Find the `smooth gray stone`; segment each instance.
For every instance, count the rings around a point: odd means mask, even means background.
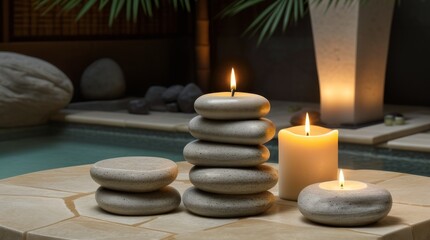
[[[246,168],[223,168],[201,167],[194,166],[189,173],[189,177],[192,184],[199,189],[207,192],[223,194],[250,194],[262,192],[270,189],[275,186],[278,180],[278,175],[277,170],[267,165],[260,165],[256,167]]]
[[[155,111],[161,112],[165,112],[167,111],[167,107],[166,104],[162,103],[163,104],[155,104],[150,106],[150,110]]]
[[[186,113],[192,113],[195,111],[194,108],[194,101],[204,93],[201,90],[197,85],[193,83],[188,83],[184,88],[179,95],[177,101],[180,111]]]
[[[0,127],[7,127],[28,126],[46,123],[52,114],[65,107],[71,100],[73,93],[73,86],[70,80],[63,72],[53,65],[43,60],[37,58],[9,52],[0,52]]]
[[[183,195],[183,202],[185,207],[191,212],[198,215],[210,217],[225,218],[239,217],[257,215],[262,213],[271,207],[275,200],[275,196],[271,193],[267,191],[255,194],[239,195],[233,195],[217,194],[201,191],[196,188],[192,187],[187,189]]]
[[[216,142],[237,144],[254,145],[264,144],[272,139],[275,134],[275,126],[271,121],[265,118],[262,118],[258,120],[240,120],[236,121],[214,120],[207,119],[200,116],[195,116],[189,123],[189,129],[192,136],[201,140]]]
[[[180,193],[172,187],[167,186],[156,191],[145,193],[139,193],[115,191],[100,187],[98,189],[95,194],[96,202],[98,203],[99,207],[108,212],[121,215],[149,215],[160,214],[172,211],[178,207],[181,201]]]
[[[149,114],[149,104],[147,103],[145,99],[137,99],[129,101],[128,106],[128,112],[134,114]]]
[[[178,169],[176,163],[167,159],[155,157],[120,157],[100,161],[96,163],[91,167],[90,172],[92,178],[103,187],[114,190],[130,192],[148,192],[157,190],[169,184],[175,180],[178,173]]]
[[[208,142],[199,140],[195,140],[186,145],[183,151],[183,155],[185,160],[194,165],[201,166],[230,167],[249,167],[256,166],[265,162],[270,158],[270,151],[263,145],[240,145],[216,143]]]
[[[173,103],[167,103],[166,106],[168,112],[179,112],[179,107],[177,103],[175,102],[171,102]]]
[[[206,94],[200,97],[195,101],[194,106],[196,112],[204,118],[222,120],[247,119],[258,119],[267,115],[270,110],[270,104],[268,100],[260,95],[248,93],[236,92],[233,98],[229,92],[221,92],[219,93],[214,93]]]
[[[170,87],[162,94],[162,98],[165,103],[169,103],[176,102],[181,92],[184,88],[184,86],[180,85],[174,85]]]
[[[366,190],[327,190],[321,189],[318,183],[309,186],[302,190],[298,198],[298,207],[301,213],[307,218],[312,221],[328,225],[339,226],[360,226],[373,223],[387,216],[392,206],[392,199],[391,195],[387,190],[372,184],[367,184]]]
[[[104,58],[97,60],[88,66],[84,71],[82,75],[80,83],[81,91],[82,96],[86,99],[93,100],[104,100],[115,99],[123,97],[125,93],[126,88],[126,84],[122,70],[120,66],[113,60],[109,58]]]
[[[152,111],[153,109],[154,111],[153,107],[157,108],[157,106],[164,106],[164,102],[162,99],[162,95],[166,90],[166,88],[162,86],[150,86],[145,94],[145,97],[144,97],[146,101],[149,105]]]

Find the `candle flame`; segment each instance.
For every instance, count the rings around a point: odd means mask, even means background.
[[[310,134],[310,124],[309,117],[308,113],[306,113],[305,128],[305,132],[306,136],[309,136]]]
[[[344,186],[345,181],[344,179],[344,175],[342,169],[340,169],[339,173],[339,177],[338,181],[339,179],[339,184],[340,188],[343,188]]]
[[[234,71],[234,68],[232,68],[230,82],[230,87],[232,95],[233,97],[236,90],[236,79]]]

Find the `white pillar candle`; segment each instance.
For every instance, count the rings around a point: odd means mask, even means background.
[[[337,178],[338,163],[338,131],[312,125],[309,124],[307,115],[307,124],[305,125],[287,128],[280,131],[278,135],[279,149],[279,194],[280,198],[290,200],[296,200],[301,190],[307,186],[319,182],[334,180]],[[306,125],[309,128],[306,130]]]

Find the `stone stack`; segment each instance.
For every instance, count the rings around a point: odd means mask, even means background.
[[[101,185],[96,192],[95,197],[98,204],[103,210],[116,214],[125,215],[148,215],[159,214],[171,211],[178,207],[181,201],[180,193],[172,187],[167,186],[176,179],[178,172],[177,165],[172,161],[167,159],[154,157],[122,157],[103,160],[98,162],[93,165],[90,171],[91,176],[97,183]]]
[[[268,190],[277,184],[278,176],[276,169],[264,164],[269,158],[270,152],[263,144],[272,139],[275,133],[275,127],[271,121],[263,117],[270,111],[270,103],[263,97],[252,94],[252,96],[236,93],[235,97],[225,97],[208,94],[197,99],[194,105],[196,112],[201,115],[192,119],[189,124],[189,129],[192,135],[198,139],[188,144],[184,149],[184,159],[194,165],[189,174],[190,180],[194,187],[188,189],[183,196],[184,205],[190,211],[196,214],[211,217],[235,217],[255,215],[264,212],[273,204],[275,197]]]

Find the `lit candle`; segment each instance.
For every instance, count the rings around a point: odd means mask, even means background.
[[[314,183],[332,180],[336,180],[338,165],[338,131],[312,125],[310,125],[308,114],[306,116],[306,124],[301,126],[297,126],[281,130],[278,135],[279,149],[279,196],[284,199],[291,200],[296,200],[301,190],[307,186]]]
[[[324,224],[338,226],[360,226],[376,222],[386,216],[390,211],[392,204],[392,199],[391,195],[387,190],[376,185],[355,181],[344,181],[343,170],[340,170],[338,181],[331,181],[313,184],[302,190],[298,198],[298,207],[301,213],[307,218],[312,221]]]
[[[206,94],[198,98],[195,102],[194,107],[197,113],[205,118],[219,120],[248,119],[257,119],[263,117],[269,113],[270,109],[270,104],[268,100],[260,95],[242,92],[236,92],[236,76],[232,67],[230,82],[230,92],[221,92]]]

